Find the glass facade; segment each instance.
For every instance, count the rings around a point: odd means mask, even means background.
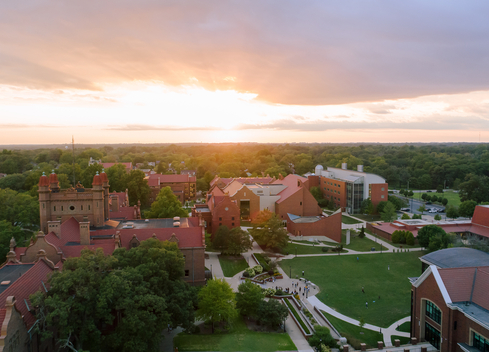
[[[435,328],[428,323],[425,323],[425,341],[426,341],[432,344],[435,348],[439,349],[440,347],[440,332]]]
[[[435,322],[439,324],[441,324],[441,312],[432,302],[428,301],[426,301],[426,316],[427,316]]]
[[[473,332],[473,347],[483,352],[489,352],[489,340],[485,339],[482,335],[476,334],[478,333]]]
[[[351,209],[352,213],[359,213],[361,208],[361,204],[363,200],[364,192],[363,193],[364,184],[362,183],[357,183],[348,182],[346,183],[347,197],[347,207]]]

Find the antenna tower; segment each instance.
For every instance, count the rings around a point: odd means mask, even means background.
[[[75,160],[74,143],[74,137],[72,134],[72,148],[73,164],[73,187],[77,186],[76,185],[75,172]]]

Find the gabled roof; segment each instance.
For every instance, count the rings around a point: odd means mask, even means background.
[[[14,296],[16,300],[16,306],[23,316],[28,329],[33,325],[36,319],[33,313],[29,312],[32,307],[29,300],[30,295],[41,289],[44,290],[46,286],[45,286],[48,280],[48,275],[52,273],[53,269],[42,259],[38,260],[29,270],[18,279],[6,290],[0,294],[0,309],[5,307],[7,297]],[[33,264],[17,264],[9,263],[5,265],[31,265]]]
[[[112,219],[118,219],[133,220],[134,218],[134,207],[121,207],[120,206],[119,211],[110,211],[109,214],[109,218]]]
[[[489,266],[489,254],[482,251],[470,248],[460,247],[456,247],[454,248],[449,248],[436,251],[425,255],[420,258],[420,260],[430,265],[435,265],[439,268],[455,268],[466,267],[485,266]]]
[[[281,203],[289,197],[294,194],[298,191],[303,187],[303,183],[307,181],[307,178],[298,175],[290,174],[283,179],[272,182],[274,184],[282,184],[288,186],[279,193],[280,199],[275,203]],[[300,185],[299,183],[300,180]]]

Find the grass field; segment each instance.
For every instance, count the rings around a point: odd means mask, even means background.
[[[224,256],[220,255],[219,257],[219,261],[225,277],[232,277],[241,271],[247,268],[248,266],[247,262],[246,261],[243,257],[236,257]]]
[[[365,322],[386,328],[396,321],[410,315],[410,290],[411,286],[408,277],[420,276],[421,264],[418,257],[425,253],[417,250],[416,252],[397,253],[369,254],[358,255],[360,261],[356,262],[356,255],[349,255],[314,257],[301,257],[281,261],[280,265],[288,273],[290,264],[292,268],[292,277],[299,276],[304,269],[306,278],[319,286],[321,290],[317,297],[325,304],[348,316],[358,320],[363,317]],[[369,301],[369,309],[365,308],[365,301]],[[361,292],[364,286],[365,293]]]
[[[348,216],[342,215],[342,223],[347,224],[358,224],[362,222]]]
[[[283,351],[298,350],[287,333],[273,333],[257,332],[248,330],[241,316],[236,319],[232,326],[230,333],[200,334],[195,334],[191,335],[184,333],[178,334],[174,339],[174,346],[178,347],[178,351],[257,351],[262,352]]]
[[[320,246],[312,246],[302,245],[294,243],[289,242],[287,246],[282,251],[283,254],[289,253],[290,254],[295,254],[297,253],[298,255],[303,254],[319,254],[323,253]]]
[[[357,350],[360,350],[360,343],[366,343],[367,348],[377,348],[377,341],[383,341],[383,334],[375,331],[370,330],[348,323],[329,314],[323,311],[322,312],[330,322],[338,331],[342,336],[347,338],[349,344]]]
[[[380,215],[371,215],[357,214],[353,214],[353,216],[359,219],[370,222],[375,221],[380,221],[381,219]]]
[[[402,345],[409,344],[410,342],[410,337],[405,337],[401,336],[391,335],[391,340],[393,347],[394,345],[394,340],[399,338],[401,346]]]
[[[400,328],[396,328],[397,331],[406,332],[410,333],[411,322],[406,322],[402,324],[398,327]]]
[[[346,229],[341,232],[345,232],[342,236],[342,243],[344,246],[344,248],[362,252],[370,252],[372,247],[375,247],[376,251],[380,251],[381,247],[380,243],[373,241],[366,237],[362,238],[361,238],[357,236],[351,236],[350,239],[350,245],[346,245]],[[384,250],[387,248],[383,247],[381,248]]]
[[[426,193],[432,195],[437,195],[435,196],[440,197],[447,198],[448,202],[447,206],[448,205],[453,205],[457,207],[460,205],[461,201],[459,195],[459,193],[455,193],[454,191],[446,191],[442,194],[438,193],[431,192],[433,193]],[[423,193],[414,193],[414,198],[419,200],[423,200],[422,199],[421,197]],[[442,203],[436,202],[436,204],[440,204]]]

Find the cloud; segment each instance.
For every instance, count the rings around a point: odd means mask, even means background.
[[[51,125],[47,124],[15,124],[9,123],[11,124],[0,124],[0,129],[35,129],[39,128],[44,129],[58,128],[62,128],[66,126]]]
[[[129,124],[121,126],[109,126],[105,128],[105,130],[126,131],[182,131],[191,130],[204,131],[221,130],[220,128],[208,127],[204,127],[192,126],[188,127],[178,126],[159,126],[155,125],[133,124]]]
[[[367,2],[312,0],[307,3],[277,0],[253,2],[215,0],[165,1],[142,0],[138,1],[108,0],[102,2],[72,1],[60,4],[45,0],[29,0],[20,2],[0,2],[0,84],[43,89],[69,89],[100,90],[107,84],[119,84],[123,82],[157,80],[173,86],[196,84],[210,90],[234,90],[258,94],[259,99],[273,103],[309,105],[338,104],[405,98],[436,94],[449,94],[488,89],[489,25],[486,14],[489,10],[488,2],[403,1]],[[390,109],[377,111],[382,115]]]

